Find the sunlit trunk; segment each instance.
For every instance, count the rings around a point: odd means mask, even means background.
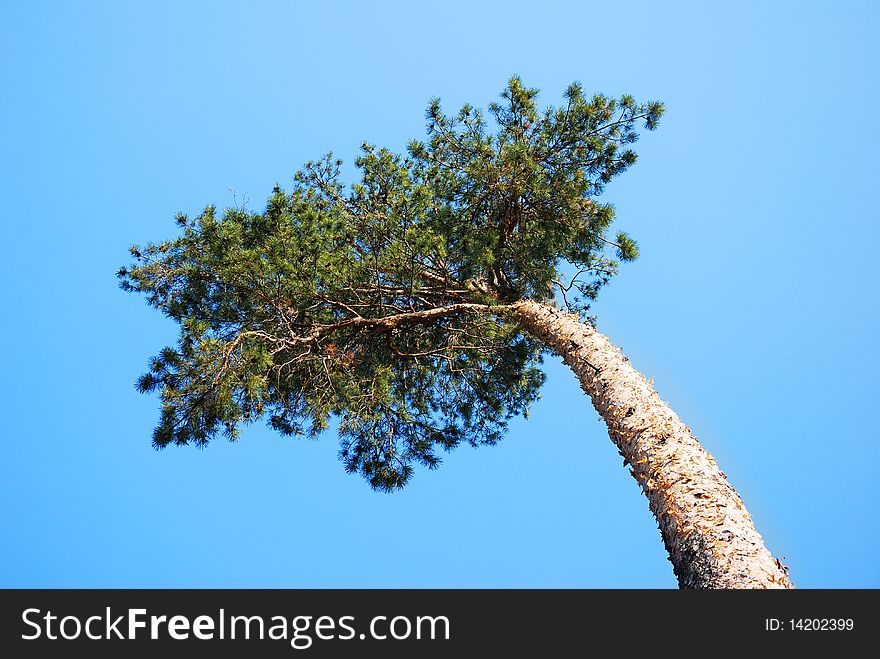
[[[649,506],[657,521],[681,588],[793,588],[785,569],[768,551],[741,499],[713,458],[699,443],[691,431],[659,396],[653,387],[603,335],[571,314],[531,301],[521,301],[513,307],[522,328],[560,355],[575,374],[609,429],[609,434],[649,501]]]

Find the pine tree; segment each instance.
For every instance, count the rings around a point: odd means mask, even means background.
[[[403,488],[417,466],[438,467],[442,453],[462,443],[491,446],[502,438],[510,418],[527,413],[545,379],[539,365],[548,350],[562,356],[594,403],[632,475],[647,495],[681,587],[792,587],[785,571],[765,547],[737,493],[693,435],[648,383],[593,325],[589,305],[623,262],[638,257],[637,244],[622,231],[612,235],[613,207],[599,201],[606,183],[637,161],[632,147],[640,126],[652,131],[663,113],[662,103],[585,95],[579,83],[567,87],[561,107],[537,108],[537,92],[514,77],[486,114],[470,105],[448,116],[435,98],[427,110],[427,140],[410,142],[405,156],[364,143],[358,160],[359,181],[347,188],[340,179],[341,162],[330,154],[298,171],[290,191],[276,186],[263,212],[207,207],[195,218],[178,215],[179,237],[131,250],[134,263],[118,272],[123,289],[139,292],[181,326],[178,345],[161,350],[137,384],[141,392],[159,391],[162,415],[153,435],[153,446],[205,444],[220,433],[234,440],[246,424],[262,418],[285,435],[317,435],[337,421],[343,466],[383,492]]]

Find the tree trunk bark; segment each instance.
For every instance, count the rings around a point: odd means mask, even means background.
[[[793,588],[785,567],[771,555],[753,524],[741,498],[708,452],[703,449],[691,431],[659,396],[651,385],[607,338],[573,315],[527,299],[512,306],[520,326],[528,333],[556,352],[574,372],[608,428],[609,434],[649,501],[649,507],[658,522],[665,545],[681,588]]]

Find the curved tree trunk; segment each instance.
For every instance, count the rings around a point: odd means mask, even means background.
[[[609,434],[649,501],[650,508],[657,520],[676,575],[681,588],[793,588],[785,569],[768,551],[741,499],[709,453],[703,449],[691,431],[659,396],[653,387],[603,335],[573,315],[533,301],[522,301],[513,305],[515,315],[525,331],[555,351],[574,372],[609,429]]]

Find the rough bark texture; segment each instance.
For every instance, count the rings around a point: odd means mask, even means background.
[[[571,314],[531,301],[514,304],[514,311],[523,329],[554,350],[574,372],[609,429],[609,434],[649,501],[650,508],[657,521],[681,588],[793,588],[785,567],[768,552],[741,499],[711,455],[703,449],[691,431],[659,396],[653,387],[603,335]]]

